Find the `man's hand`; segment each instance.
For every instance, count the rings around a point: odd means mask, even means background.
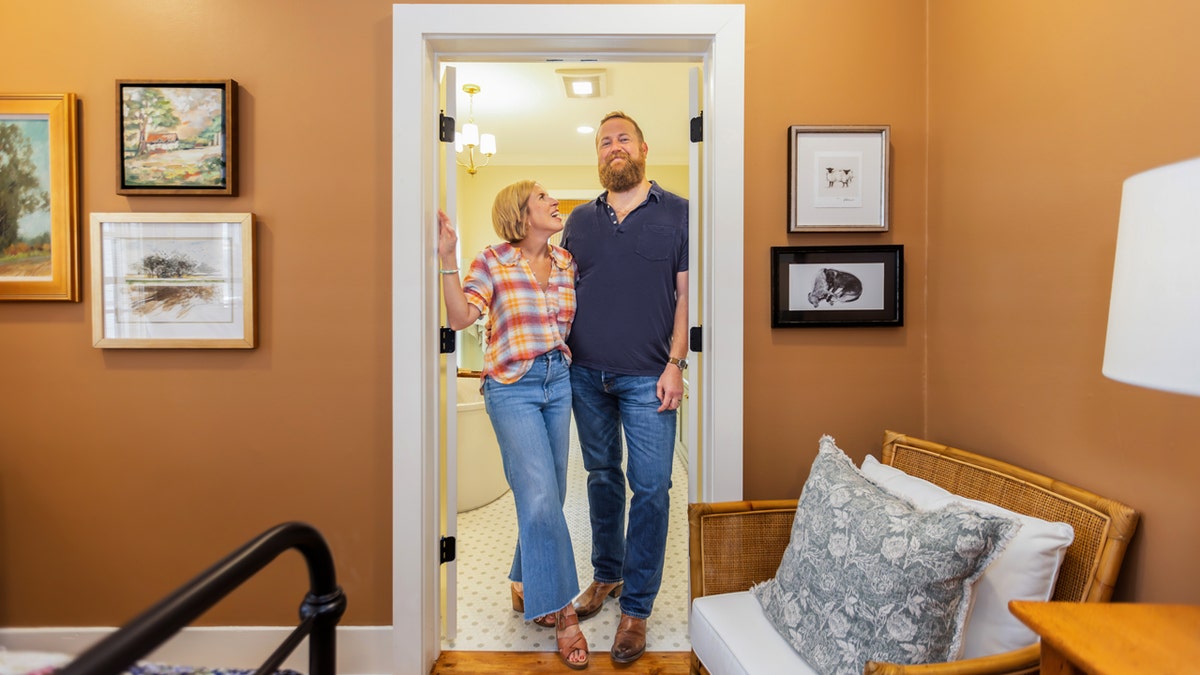
[[[681,405],[683,393],[683,371],[675,365],[668,363],[665,368],[657,383],[656,394],[662,403],[656,411],[661,413],[667,410],[677,410]]]

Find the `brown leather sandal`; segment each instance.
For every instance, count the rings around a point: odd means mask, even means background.
[[[524,614],[524,605],[523,588],[518,588],[517,583],[513,582],[511,586],[512,607],[514,611],[519,613]],[[553,628],[555,625],[555,614],[548,614],[537,617],[532,621],[537,625],[548,628]]]
[[[558,653],[562,661],[570,668],[577,670],[585,669],[589,665],[590,657],[587,641],[578,625],[580,621],[570,604],[566,608],[555,613],[555,625]],[[578,651],[584,653],[584,660],[576,662],[570,660],[571,655]],[[573,635],[568,634],[569,630]]]

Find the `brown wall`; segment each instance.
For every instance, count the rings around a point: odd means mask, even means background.
[[[1200,399],[1137,388],[1103,378],[1101,368],[1122,179],[1146,169],[1200,155],[1200,87],[1192,65],[1200,59],[1194,28],[1200,24],[1200,5],[1187,0],[957,2],[936,0],[931,5],[930,87],[929,348],[929,434],[943,442],[984,449],[1128,503],[1144,513],[1116,594],[1119,600],[1200,603],[1200,580],[1190,569],[1200,550],[1200,493],[1195,484],[1200,472]]]
[[[258,216],[259,347],[252,351],[102,350],[91,347],[91,284],[85,280],[83,303],[6,303],[0,306],[0,353],[4,354],[5,401],[0,406],[0,552],[0,626],[111,625],[122,622],[247,539],[284,520],[306,520],[321,530],[334,550],[340,579],[350,599],[347,624],[391,624],[390,163],[391,4],[384,2],[321,2],[310,0],[205,0],[201,2],[6,0],[0,25],[0,61],[7,63],[0,86],[9,93],[74,92],[79,95],[83,219],[102,211],[252,211]],[[117,78],[233,78],[239,82],[240,189],[237,197],[124,197],[115,195]],[[201,623],[275,625],[293,622],[308,581],[299,554],[290,552],[205,617]]]
[[[879,447],[884,429],[922,430],[924,409],[925,261],[926,46],[925,2],[815,2],[747,4],[746,80],[744,480],[748,499],[799,495],[822,434],[829,434],[856,460]],[[883,233],[787,233],[787,154],[789,125],[889,124],[892,146],[890,231]],[[903,244],[905,261],[904,326],[883,328],[770,328],[770,246]]]
[[[747,0],[746,58],[745,494],[750,498],[797,494],[822,433],[832,434],[856,459],[877,446],[885,426],[985,450],[1121,497],[1148,513],[1122,590],[1125,599],[1198,601],[1200,589],[1185,565],[1200,538],[1180,513],[1196,512],[1195,491],[1182,482],[1198,468],[1181,441],[1196,436],[1196,401],[1110,383],[1098,375],[1120,178],[1137,170],[1196,154],[1196,89],[1172,94],[1200,52],[1182,31],[1198,17],[1185,0],[1153,13],[1131,3]],[[0,60],[25,65],[4,70],[6,92],[75,92],[81,99],[82,212],[103,211],[254,211],[259,219],[260,347],[244,353],[92,349],[88,283],[81,303],[0,304],[0,344],[8,393],[0,407],[0,626],[109,625],[122,621],[250,536],[282,520],[309,520],[329,538],[350,603],[346,624],[390,624],[390,124],[391,4],[383,0],[206,0],[202,2],[11,0],[0,23]],[[233,198],[126,198],[115,195],[115,78],[234,78],[240,82],[241,192]],[[884,234],[786,234],[786,130],[790,124],[857,124],[892,125],[892,230]],[[770,245],[904,243],[906,306],[904,328],[770,330],[768,249]],[[304,576],[298,556],[292,554],[203,618],[209,624],[272,624],[292,622]]]

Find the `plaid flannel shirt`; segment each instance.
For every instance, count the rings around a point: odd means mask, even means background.
[[[561,349],[570,361],[570,352],[566,342],[576,310],[575,278],[576,266],[569,252],[557,246],[550,245],[551,269],[547,290],[540,288],[528,264],[514,245],[506,242],[487,247],[476,257],[466,275],[463,286],[467,301],[478,309],[486,319],[487,344],[485,351],[483,374],[505,384],[516,382],[530,369],[534,358],[555,349]]]

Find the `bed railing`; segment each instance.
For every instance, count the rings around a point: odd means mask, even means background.
[[[309,638],[309,675],[336,675],[336,626],[346,608],[346,596],[336,583],[333,559],[327,544],[317,530],[305,523],[291,522],[273,527],[247,543],[91,647],[59,671],[58,675],[116,675],[126,670],[165,642],[287,550],[295,548],[305,557],[309,573],[310,589],[300,607],[300,624],[257,670],[255,675],[275,672],[305,637]]]

